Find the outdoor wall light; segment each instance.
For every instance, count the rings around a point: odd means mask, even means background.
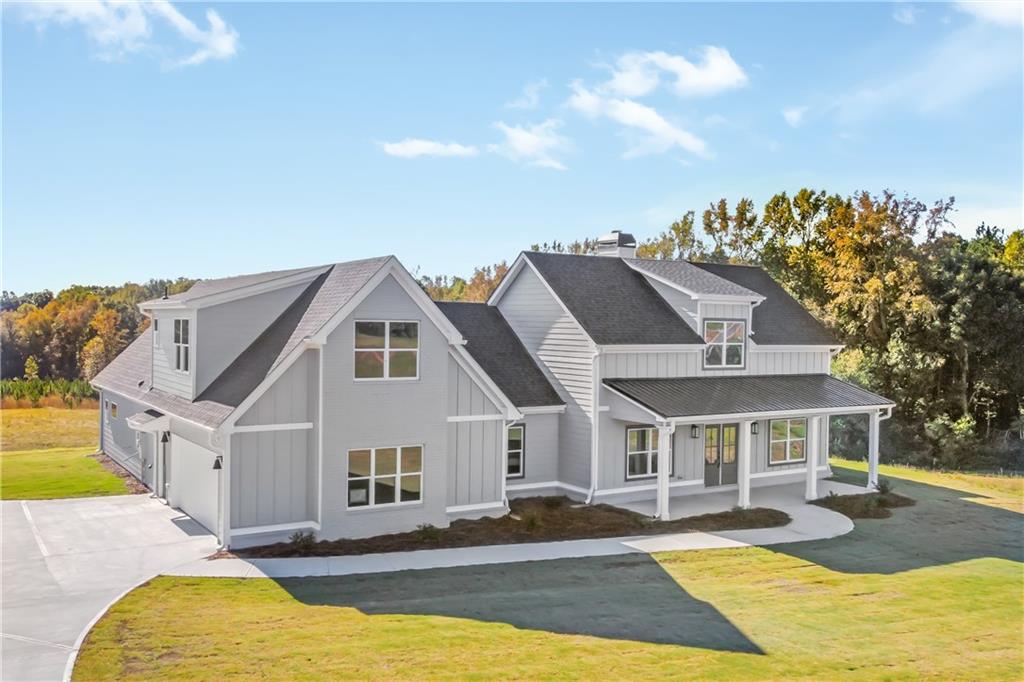
[[[700,432],[700,427],[695,424],[691,426],[690,434],[691,432],[691,438],[695,439],[699,438]]]
[[[163,434],[160,440],[161,443],[165,443],[169,442],[169,436],[167,432],[163,432]]]
[[[213,470],[218,470],[218,471],[222,469],[222,456],[217,456],[214,461],[213,467]]]
[[[751,432],[754,436],[758,434],[758,422],[754,420],[751,424]]]

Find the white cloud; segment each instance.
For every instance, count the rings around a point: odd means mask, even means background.
[[[399,142],[381,143],[382,151],[391,156],[406,158],[414,158],[424,156],[455,157],[465,157],[474,156],[479,152],[475,146],[468,146],[452,142],[446,143],[429,140],[413,138],[408,138]]]
[[[726,48],[707,45],[699,50],[700,58],[694,63],[684,57],[660,51],[650,52],[630,52],[619,57],[612,71],[612,78],[599,87],[600,92],[632,98],[648,95],[658,88],[663,74],[671,76],[670,88],[680,97],[708,96],[745,86],[749,80],[745,71],[733,59]]]
[[[524,87],[520,97],[506,104],[507,107],[521,109],[535,109],[539,106],[540,98],[540,92],[549,86],[546,79],[542,79],[528,83]]]
[[[511,126],[499,121],[493,125],[504,134],[504,139],[501,143],[488,146],[488,150],[501,155],[513,161],[527,165],[562,170],[567,168],[555,157],[559,153],[569,148],[569,140],[557,132],[563,122],[557,119],[548,119],[541,123],[524,127],[520,125]]]
[[[961,11],[972,15],[982,21],[1007,26],[1019,26],[1024,25],[1024,2],[1017,0],[1001,0],[997,1],[960,1],[955,3],[957,9]]]
[[[240,35],[211,8],[205,13],[209,28],[202,29],[166,0],[146,2],[139,0],[97,0],[78,2],[72,0],[18,4],[18,8],[24,18],[42,28],[50,24],[65,26],[81,25],[89,38],[98,46],[98,57],[107,60],[120,59],[131,53],[160,51],[153,41],[153,33],[159,19],[173,30],[179,38],[190,44],[193,51],[187,56],[168,59],[166,65],[172,67],[197,65],[211,59],[228,59],[237,53]]]
[[[606,97],[584,87],[580,81],[572,83],[573,94],[568,101],[569,106],[591,118],[605,117],[624,126],[635,136],[630,147],[624,156],[630,158],[652,153],[664,153],[676,147],[702,157],[709,156],[708,147],[702,139],[668,121],[653,108],[630,99]]]
[[[808,107],[804,106],[796,106],[783,109],[781,113],[785,120],[790,126],[795,128],[800,126],[802,124],[804,116],[808,110]]]
[[[916,23],[918,15],[923,14],[924,10],[919,9],[910,4],[898,3],[893,12],[893,19],[898,22],[905,25],[912,25]]]

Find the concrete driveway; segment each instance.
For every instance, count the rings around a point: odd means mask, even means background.
[[[81,635],[101,610],[127,590],[161,572],[212,553],[217,547],[216,539],[192,519],[145,494],[77,499],[36,501],[2,501],[2,607],[0,611],[0,639],[3,680],[60,680]]]

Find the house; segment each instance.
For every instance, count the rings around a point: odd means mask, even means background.
[[[566,495],[582,501],[620,504],[650,499],[659,518],[668,518],[672,497],[735,489],[739,506],[749,506],[751,487],[805,481],[807,498],[817,497],[817,480],[829,474],[826,449],[831,414],[868,414],[870,427],[870,484],[877,484],[879,421],[890,415],[893,402],[829,376],[831,358],[840,347],[831,334],[765,273],[756,267],[636,259],[633,237],[617,231],[600,240],[598,255],[580,256],[523,252],[487,303],[434,303],[394,256],[200,282],[185,292],[140,304],[151,326],[92,381],[102,399],[101,448],[175,508],[181,509],[233,547],[278,541],[301,529],[326,539],[372,536],[507,512],[508,498],[527,495]]]

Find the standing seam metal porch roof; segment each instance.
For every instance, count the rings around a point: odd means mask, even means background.
[[[604,384],[665,418],[786,411],[807,411],[843,408],[887,407],[895,405],[891,400],[833,377],[821,374],[806,375],[624,379],[604,379]]]

